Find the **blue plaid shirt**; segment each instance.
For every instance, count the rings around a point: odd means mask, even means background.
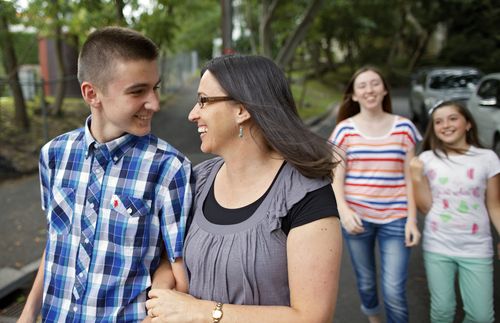
[[[89,132],[90,117],[85,127],[62,135],[47,143],[42,149],[39,163],[42,199],[42,207],[48,220],[48,233],[45,262],[42,315],[43,322],[138,322],[146,316],[145,303],[147,290],[151,285],[151,275],[159,264],[163,241],[170,261],[182,256],[186,220],[192,201],[190,161],[169,144],[151,134],[141,137],[128,134],[105,144],[98,144]],[[98,191],[90,194],[89,186],[94,186]],[[99,167],[95,167],[99,160]]]

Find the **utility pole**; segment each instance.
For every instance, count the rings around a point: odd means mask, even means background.
[[[221,0],[222,18],[221,26],[222,32],[222,55],[231,54],[235,52],[233,48],[232,39],[232,31],[233,27],[232,22],[233,11],[232,4],[232,0]]]

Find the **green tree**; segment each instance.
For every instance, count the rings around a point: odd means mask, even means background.
[[[15,111],[14,118],[14,124],[23,130],[27,130],[30,128],[30,124],[28,116],[25,102],[19,81],[17,59],[13,43],[13,38],[9,30],[9,19],[13,19],[10,17],[16,17],[14,7],[9,3],[2,0],[0,3],[0,46],[2,49],[3,64],[7,75],[7,80],[14,98]]]

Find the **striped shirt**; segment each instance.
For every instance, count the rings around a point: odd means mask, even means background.
[[[412,121],[396,115],[393,126],[389,133],[380,137],[369,137],[360,132],[351,118],[342,121],[335,128],[329,140],[346,153],[346,170],[344,184],[344,191],[346,202],[363,220],[370,222],[384,224],[407,216],[407,195],[404,168],[407,153],[422,138]]]
[[[98,144],[89,132],[90,117],[85,127],[62,135],[47,143],[42,149],[39,163],[42,199],[42,207],[47,217],[48,225],[44,278],[42,316],[44,322],[138,322],[146,316],[145,303],[147,290],[151,285],[151,276],[159,264],[163,241],[170,261],[182,256],[186,219],[192,202],[191,179],[191,162],[167,143],[151,134],[139,137],[128,134],[104,144]]]

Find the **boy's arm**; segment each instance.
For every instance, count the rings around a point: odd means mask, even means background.
[[[162,253],[160,264],[156,271],[154,273],[152,277],[152,289],[174,289],[178,291],[187,293],[188,288],[187,275],[186,276],[183,260],[182,258],[176,258],[174,263],[170,263],[167,258],[164,250]]]
[[[40,312],[42,304],[43,292],[44,270],[45,256],[45,252],[44,250],[40,263],[39,268],[32,287],[20,317],[18,321],[20,323],[29,322],[31,323],[36,322],[37,317]]]

